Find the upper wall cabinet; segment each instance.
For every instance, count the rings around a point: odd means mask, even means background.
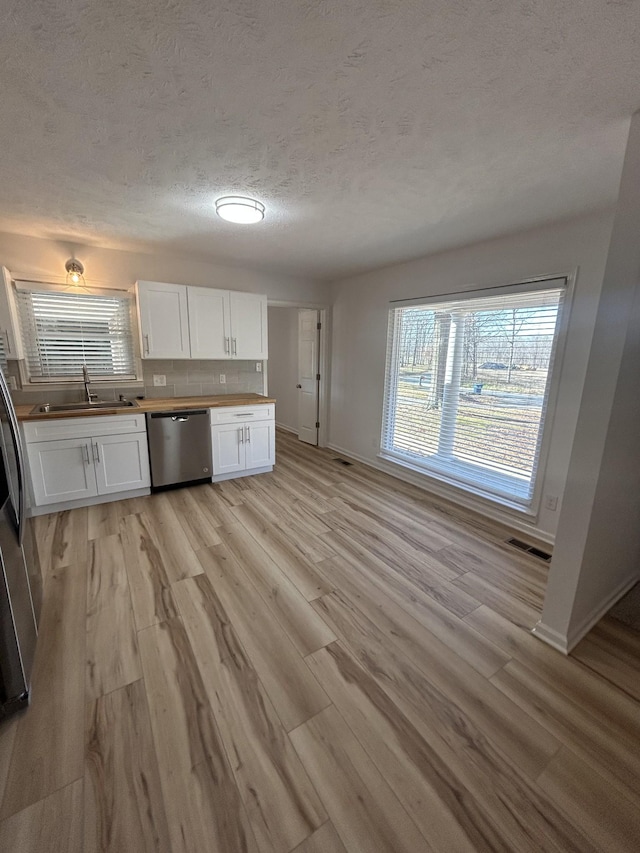
[[[268,355],[267,336],[267,297],[243,292],[229,291],[230,347],[232,357],[244,359],[267,359]]]
[[[2,339],[1,343],[6,359],[19,359],[23,358],[22,342],[19,331],[19,325],[16,307],[12,287],[12,278],[10,272],[2,266],[2,279],[0,283],[0,335]]]
[[[143,358],[172,359],[190,358],[197,359],[234,359],[263,360],[268,358],[267,339],[267,296],[248,293],[152,282],[138,282],[136,286],[141,333],[141,350]]]
[[[230,325],[228,292],[206,288],[188,287],[188,314],[189,318],[191,358],[198,359],[226,359],[230,357]]]
[[[141,340],[141,353],[143,358],[170,359],[183,359],[190,358],[190,348],[187,291],[187,286],[147,281],[137,281],[136,292],[139,316]]]

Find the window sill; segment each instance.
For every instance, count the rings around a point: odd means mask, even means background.
[[[76,391],[83,386],[83,381],[63,382],[53,380],[49,382],[34,382],[27,380],[22,383],[21,392],[27,392],[48,391],[71,390]],[[90,387],[97,386],[105,388],[127,388],[131,387],[140,388],[145,386],[142,378],[134,380],[130,379],[114,380],[110,379],[106,380],[96,379],[91,378],[90,383]]]
[[[406,469],[429,480],[433,480],[454,493],[461,492],[511,511],[531,520],[537,519],[537,507],[535,499],[526,505],[507,495],[487,490],[476,484],[455,479],[435,467],[428,467],[413,463],[408,459],[388,451],[381,450],[377,455],[380,459]],[[465,463],[458,463],[461,470],[465,468]]]

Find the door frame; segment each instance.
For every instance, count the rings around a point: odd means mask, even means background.
[[[318,415],[320,426],[318,430],[318,447],[326,447],[329,439],[329,431],[328,427],[330,378],[330,334],[331,312],[329,307],[323,304],[307,303],[283,300],[267,300],[267,313],[269,307],[314,310],[319,311],[321,327],[319,337],[319,370],[320,370]],[[265,363],[264,380],[264,393],[268,396],[268,359]]]

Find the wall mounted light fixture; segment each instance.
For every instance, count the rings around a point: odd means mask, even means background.
[[[67,273],[67,283],[69,283],[77,286],[81,285],[86,286],[84,275],[84,266],[78,259],[71,258],[65,262],[65,269]]]
[[[254,224],[263,220],[265,213],[265,205],[254,199],[246,197],[236,196],[227,196],[217,199],[215,203],[217,212],[219,216],[227,221],[239,224]]]

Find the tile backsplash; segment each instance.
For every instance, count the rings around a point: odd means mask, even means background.
[[[143,368],[144,393],[148,398],[193,396],[202,395],[219,395],[254,392],[263,393],[263,381],[264,373],[256,371],[256,362],[239,360],[229,361],[189,360],[144,360]],[[153,375],[164,375],[166,379],[166,386],[154,387],[153,382]],[[225,375],[226,384],[220,384],[220,375]]]
[[[163,398],[206,395],[219,395],[243,393],[264,393],[264,372],[256,372],[256,361],[166,360],[144,360],[142,364],[143,370],[143,381],[138,385],[130,385],[119,387],[106,387],[97,382],[90,387],[102,400],[118,399],[120,394],[130,398],[142,395],[149,398]],[[71,402],[81,399],[84,389],[79,384],[77,388],[66,390],[43,389],[33,390],[26,388],[11,392],[15,404],[37,404],[43,402],[58,403]],[[20,388],[18,365],[16,361],[9,361],[7,373],[15,377]],[[153,386],[153,375],[165,375],[166,386]],[[225,375],[226,384],[220,383],[220,375]]]

